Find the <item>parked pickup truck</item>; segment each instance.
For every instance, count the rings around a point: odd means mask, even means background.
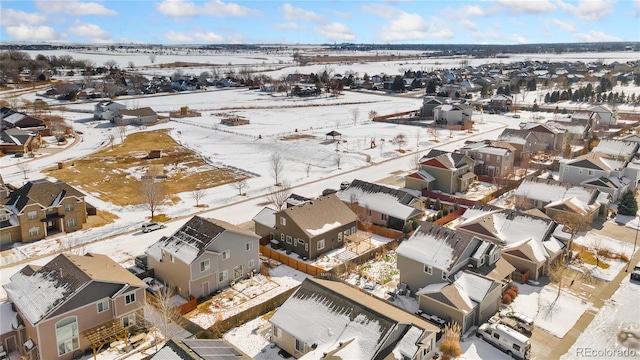
[[[165,228],[166,226],[163,224],[155,222],[150,222],[142,225],[142,230],[144,233],[148,233],[148,232],[157,230]]]

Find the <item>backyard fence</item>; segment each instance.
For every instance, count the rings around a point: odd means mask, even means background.
[[[312,276],[316,276],[320,274],[326,270],[323,269],[304,262],[295,259],[283,253],[270,248],[267,246],[260,245],[260,253],[264,256],[279,262],[299,271],[303,272]]]
[[[464,208],[460,208],[456,210],[441,218],[434,221],[433,220],[433,224],[442,226],[443,225],[447,224],[449,222],[454,220],[463,214],[467,210]]]

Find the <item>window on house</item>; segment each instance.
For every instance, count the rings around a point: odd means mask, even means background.
[[[36,226],[29,228],[29,235],[31,236],[35,236],[39,235],[40,229],[40,228]]]
[[[219,282],[223,282],[223,281],[227,280],[228,276],[228,270],[224,270],[224,271],[219,272],[218,277]]]
[[[97,303],[97,312],[100,313],[108,310],[109,308],[109,303],[107,299],[105,299],[100,302]]]
[[[588,174],[589,176],[593,176],[595,173],[595,171],[593,170],[588,170]]]
[[[72,227],[76,226],[76,219],[74,218],[70,218],[66,220],[66,226],[68,227]]]
[[[298,339],[296,339],[295,347],[296,351],[300,352],[304,352],[304,342]]]
[[[245,245],[245,247],[246,251],[250,251],[253,250],[253,242],[247,242]]]
[[[280,237],[283,242],[285,241],[285,234],[283,233],[281,233]]]
[[[233,272],[234,270],[234,280],[236,280],[240,278],[244,275],[243,266],[244,265],[239,265],[235,267],[234,266]]]
[[[300,245],[304,245],[305,243],[306,242],[302,239],[297,239],[297,241]]]
[[[307,250],[308,252],[308,245],[306,242],[304,246],[306,252]]]
[[[248,268],[250,268],[250,269],[255,267],[255,261],[254,259],[250,259],[248,262]]]
[[[280,225],[285,226],[286,226],[286,218],[284,217],[280,217]]]
[[[483,154],[481,153],[479,153],[478,156],[479,159],[483,159]]]
[[[369,216],[373,215],[372,214],[372,211],[369,209],[366,210],[366,215]]]
[[[281,339],[282,333],[281,334],[281,329],[275,326],[273,326],[272,331],[273,336],[278,339]]]
[[[170,260],[173,264],[175,261],[173,254],[170,254]]]
[[[74,351],[79,349],[79,334],[77,321],[77,317],[73,316],[74,317],[69,317],[62,320],[56,324],[56,337],[58,348],[58,355],[60,356]]]
[[[136,293],[132,293],[125,295],[125,304],[127,305],[132,303],[136,301],[135,294]]]
[[[122,318],[122,326],[126,328],[132,326],[136,324],[136,318],[135,314],[129,314]]]
[[[354,225],[351,229],[351,233],[354,234],[357,232],[357,229]]]
[[[292,237],[288,235],[286,237],[286,243],[288,244],[292,244]]]
[[[448,272],[444,271],[442,273],[442,280],[448,280]]]
[[[47,214],[55,214],[57,212],[56,208],[48,208],[46,211]]]
[[[325,245],[325,241],[326,240],[322,239],[318,241],[317,246],[317,250],[321,250],[324,249]]]
[[[206,259],[200,262],[200,272],[202,272],[210,270],[210,259]]]
[[[486,160],[489,161],[490,159],[490,154],[487,154],[486,156]]]
[[[27,213],[27,217],[30,221],[31,220],[37,219],[37,211],[30,211]]]
[[[222,253],[222,260],[225,260],[230,258],[230,250],[224,250]]]
[[[8,213],[3,213],[1,214],[0,215],[0,221],[8,221],[10,218],[10,214]]]
[[[349,229],[348,229],[344,231],[345,236],[349,236],[351,233]]]
[[[343,234],[344,233],[340,232],[338,234],[338,241],[341,242],[342,242],[343,238]]]
[[[424,267],[424,272],[428,274],[432,274],[433,268],[432,270],[432,266],[430,265],[425,264]]]
[[[386,221],[387,219],[388,218],[386,214],[381,214],[381,219],[382,221]]]
[[[74,204],[72,203],[67,203],[65,206],[65,210],[66,212],[70,212],[74,210]]]
[[[500,156],[496,156],[496,162],[500,163],[501,159],[501,157]]]

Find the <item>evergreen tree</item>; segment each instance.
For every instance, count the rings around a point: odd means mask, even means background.
[[[638,206],[637,201],[633,190],[629,190],[624,193],[618,205],[618,214],[622,215],[626,215],[635,216],[638,210]]]
[[[434,209],[437,210],[441,210],[442,207],[440,199],[436,199],[434,206]]]

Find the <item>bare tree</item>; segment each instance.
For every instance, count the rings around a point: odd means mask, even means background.
[[[109,60],[105,62],[104,65],[110,69],[114,69],[117,68],[118,63],[114,60]]]
[[[306,163],[306,174],[308,178],[309,176],[309,175],[312,165],[311,167],[311,163]]]
[[[30,169],[29,164],[25,162],[21,162],[17,164],[18,169],[23,173],[24,180],[28,179],[27,178],[27,175]]]
[[[438,137],[439,133],[439,129],[435,126],[431,126],[427,128],[428,133],[433,136],[434,140],[432,141],[436,142],[439,142]]]
[[[141,180],[140,184],[144,202],[143,204],[145,208],[151,212],[151,220],[154,220],[155,213],[158,209],[163,203],[166,196],[166,192],[164,184],[160,181],[156,181],[152,178],[148,178]]]
[[[152,53],[153,54],[149,54],[149,58],[152,64],[154,63],[156,59],[156,55]]]
[[[145,319],[149,321],[154,328],[158,330],[165,341],[178,335],[182,328],[183,319],[178,309],[175,305],[173,298],[176,294],[175,287],[171,286],[165,286],[157,291],[152,295],[147,296],[147,302],[145,306]],[[156,349],[160,342],[156,340]]]
[[[271,193],[267,195],[267,200],[275,206],[278,211],[284,209],[287,200],[291,194],[290,184],[288,181],[284,181],[281,185],[273,187]]]
[[[375,110],[371,110],[369,113],[369,118],[372,122],[378,115],[378,114]]]
[[[126,137],[127,128],[127,124],[125,120],[123,119],[118,118],[114,120],[114,124],[116,125],[118,134],[122,143],[124,142],[124,138]]]
[[[420,162],[421,158],[420,153],[418,150],[416,150],[411,157],[410,165],[412,169],[419,169]]]
[[[111,132],[109,135],[109,143],[111,146],[111,150],[113,150],[114,144],[114,138],[115,138],[113,134]]]
[[[566,248],[567,253],[570,254],[572,250],[574,237],[580,233],[589,231],[591,229],[591,225],[584,218],[579,215],[575,213],[558,213],[551,216],[555,222],[564,225],[564,230],[570,234],[570,238]]]
[[[198,187],[192,191],[192,195],[194,199],[196,202],[196,207],[199,207],[199,202],[206,194],[206,189],[202,189]]]
[[[564,283],[563,282],[567,268],[562,261],[556,261],[547,267],[547,274],[552,282],[556,283],[558,290],[557,294],[555,299],[551,305],[552,308],[553,306],[560,296],[562,288]]]
[[[355,108],[351,110],[352,119],[353,119],[354,126],[357,125],[357,121],[359,116],[359,109],[357,108]]]
[[[133,61],[129,61],[128,63],[128,67],[131,69],[134,69],[135,67],[135,65]]]
[[[341,152],[337,151],[336,152],[334,155],[334,160],[336,165],[339,170],[340,168],[340,167],[343,155]]]
[[[248,185],[246,179],[242,179],[242,180],[234,182],[233,185],[238,191],[239,193],[239,195],[243,195],[243,189],[248,187]]]
[[[271,173],[275,181],[276,186],[280,185],[280,178],[284,169],[284,160],[279,153],[272,153],[270,159],[270,167]]]
[[[406,142],[406,135],[402,133],[398,133],[393,139],[393,142],[398,145],[398,151],[402,152],[402,147]]]

